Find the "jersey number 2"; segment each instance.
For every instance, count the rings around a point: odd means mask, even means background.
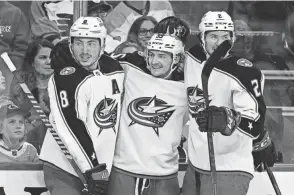
[[[253,79],[251,82],[251,83],[253,87],[253,91],[256,97],[262,96],[261,95],[261,93],[260,88],[258,82],[258,80],[257,79]]]

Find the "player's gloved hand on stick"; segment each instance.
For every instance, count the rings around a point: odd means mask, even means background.
[[[277,157],[275,148],[274,144],[269,136],[269,135],[268,131],[263,131],[259,138],[253,141],[253,151],[252,153],[254,160],[255,169],[259,172],[265,171],[264,170],[264,164],[262,163],[266,163],[268,166],[269,167],[273,167]]]
[[[226,136],[230,136],[235,130],[237,128],[241,121],[241,117],[239,112],[235,111],[235,110],[224,107],[209,106],[209,107],[195,114],[194,116],[201,132],[219,132],[224,135]]]
[[[109,174],[107,168],[106,170],[106,165],[104,162],[103,164],[99,164],[99,165],[91,169],[86,171],[86,174],[85,172],[88,182],[88,190],[87,194],[90,195],[107,195],[108,193],[108,182]]]

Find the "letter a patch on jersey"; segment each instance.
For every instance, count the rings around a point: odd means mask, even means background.
[[[253,66],[252,62],[249,61],[249,60],[242,58],[240,58],[237,62],[238,65],[246,67],[252,67]]]

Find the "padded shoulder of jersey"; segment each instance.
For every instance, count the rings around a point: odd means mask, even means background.
[[[74,66],[74,67],[78,66],[78,65],[74,58],[73,58],[69,48],[69,45],[67,39],[64,39],[56,44],[53,48],[50,54],[51,60],[51,68],[53,68],[55,72],[58,72],[66,67],[70,66]]]
[[[111,57],[105,54],[103,54],[99,60],[100,70],[103,73],[110,73],[119,71],[123,71],[123,69],[120,64],[116,59],[114,59]]]
[[[201,62],[202,62],[206,60],[206,56],[201,45],[199,44],[196,45],[189,49],[186,53],[190,56]]]
[[[221,60],[215,67],[215,68],[224,72],[228,74],[233,77],[237,78],[241,83],[247,87],[248,87],[248,83],[249,85],[253,79],[258,79],[256,80],[261,81],[261,77],[262,77],[261,71],[254,66],[253,65],[250,61],[244,58],[242,58],[234,56],[228,56],[230,57]],[[248,63],[249,63],[249,66],[239,65],[243,63],[241,62]]]
[[[144,56],[142,52],[138,51],[138,52],[123,54],[112,54],[110,55],[111,57],[116,59],[121,62],[126,62],[138,68],[147,73],[151,72],[147,69],[147,65]]]

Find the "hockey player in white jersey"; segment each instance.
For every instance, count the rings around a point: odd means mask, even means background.
[[[90,175],[86,173],[88,181],[89,193],[93,195],[107,195],[108,181],[100,180],[96,180],[92,177],[95,173],[94,169],[102,164],[106,163],[106,169],[110,172],[112,165],[116,139],[118,131],[118,120],[120,116],[121,104],[121,94],[123,90],[124,71],[117,61],[104,54],[106,30],[102,21],[96,17],[82,17],[75,21],[70,30],[70,35],[68,40],[61,41],[56,45],[51,54],[51,64],[56,73],[49,80],[48,88],[50,100],[51,114],[51,121],[60,137],[66,146],[82,173],[90,171]],[[44,162],[44,176],[46,186],[52,195],[80,195],[84,185],[79,180],[77,172],[67,160],[52,137],[50,133],[47,132],[40,157]]]
[[[180,190],[177,175],[179,163],[178,162],[179,157],[177,148],[180,144],[182,131],[185,124],[185,113],[187,117],[187,103],[182,75],[175,71],[183,61],[184,53],[184,46],[181,40],[176,37],[160,34],[154,34],[148,44],[146,53],[121,54],[116,56],[120,61],[125,71],[126,76],[124,85],[125,89],[121,115],[119,132],[115,152],[113,167],[110,177],[109,190],[109,195],[143,195],[147,194],[158,195],[180,195]]]
[[[213,190],[211,179],[207,136],[206,132],[213,131],[213,138],[216,168],[217,195],[246,195],[250,181],[253,178],[254,166],[252,154],[253,146],[253,139],[255,142],[255,152],[260,157],[267,155],[273,157],[272,153],[273,149],[271,141],[263,127],[266,108],[263,98],[263,90],[264,80],[263,76],[259,70],[253,67],[252,63],[246,59],[233,56],[228,54],[216,64],[210,75],[208,83],[209,102],[209,107],[206,108],[203,95],[201,77],[202,69],[206,61],[214,51],[223,41],[228,40],[235,41],[235,36],[234,25],[229,15],[225,12],[210,11],[205,14],[199,25],[201,45],[197,45],[193,47],[186,53],[185,80],[189,106],[190,119],[188,143],[188,156],[190,162],[184,178],[183,187],[183,195],[211,195]],[[259,163],[267,159],[259,158]]]

